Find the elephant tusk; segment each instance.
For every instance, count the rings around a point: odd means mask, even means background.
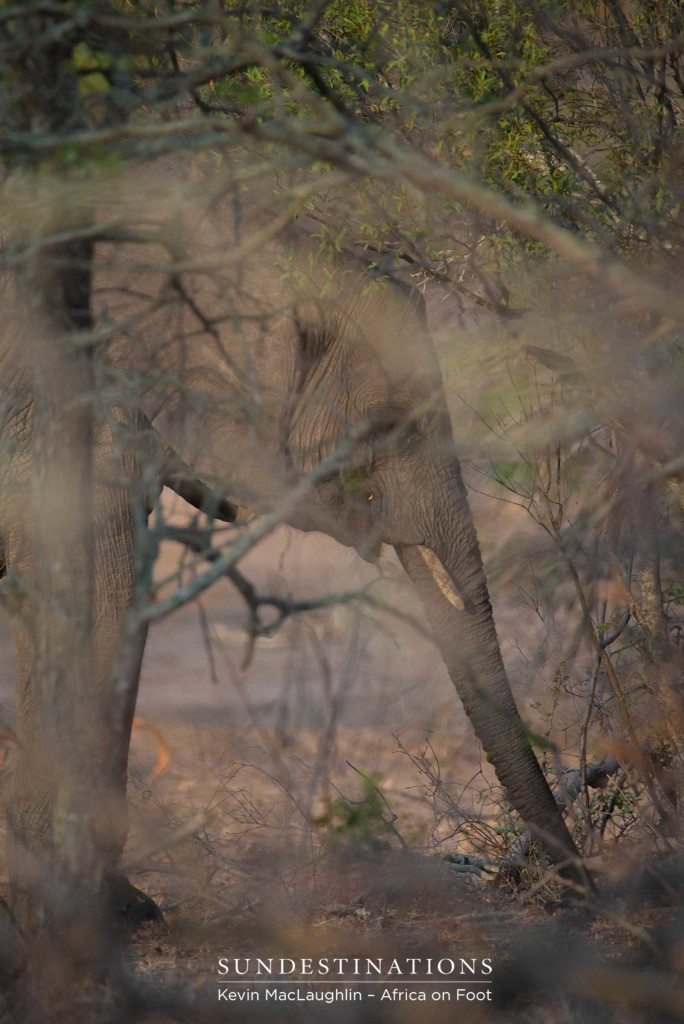
[[[458,593],[442,561],[432,549],[423,545],[417,545],[417,550],[433,578],[440,591],[453,607],[461,611],[465,610],[464,601]]]
[[[236,505],[237,513],[236,512],[235,523],[237,525],[244,525],[256,518],[255,514],[249,509],[241,505]]]

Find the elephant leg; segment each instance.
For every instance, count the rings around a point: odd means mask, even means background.
[[[147,636],[147,626],[141,628],[129,644],[125,668],[126,676],[120,687],[124,694],[123,706],[118,709],[123,728],[114,732],[116,739],[114,752],[116,759],[116,786],[122,794],[121,813],[125,823],[121,830],[118,846],[118,858],[122,855],[128,831],[127,801],[126,797],[130,740],[134,716],[138,685]],[[147,922],[162,920],[162,913],[153,899],[132,884],[122,871],[114,870],[108,880],[105,895],[110,916],[115,925],[120,925],[125,929],[133,929]]]

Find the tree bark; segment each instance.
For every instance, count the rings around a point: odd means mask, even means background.
[[[90,325],[91,245],[80,242],[16,249],[20,267],[17,278],[21,325],[19,356],[31,393],[30,470],[20,563],[28,584],[29,602],[19,646],[18,747],[10,814],[10,875],[14,914],[24,934],[49,941],[29,965],[32,989],[39,1003],[44,994],[40,980],[50,971],[46,949],[59,956],[63,974],[62,994],[67,1000],[71,982],[80,985],[104,953],[109,940],[103,914],[104,880],[112,872],[119,849],[116,842],[115,783],[104,753],[111,748],[103,689],[98,686],[93,644],[96,551],[94,490],[95,380],[92,350],[80,340]],[[56,224],[44,225],[44,234],[53,234]]]

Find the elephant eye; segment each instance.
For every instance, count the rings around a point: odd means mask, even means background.
[[[377,500],[377,493],[367,473],[363,470],[359,468],[340,471],[340,481],[343,490],[357,501],[365,504],[373,502]]]
[[[378,494],[371,484],[367,484],[359,496],[360,499],[367,505],[374,503],[378,501]]]

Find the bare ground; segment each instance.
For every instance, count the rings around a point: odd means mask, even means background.
[[[489,879],[455,874],[442,859],[446,852],[490,851],[495,858],[505,849],[505,819],[491,769],[485,764],[434,646],[405,620],[340,606],[289,621],[274,637],[259,640],[246,666],[245,608],[229,583],[220,583],[196,606],[182,609],[153,630],[145,657],[130,773],[131,831],[127,855],[133,881],[159,901],[166,923],[149,926],[129,943],[126,956],[140,981],[157,992],[158,1010],[143,1015],[147,1021],[225,1019],[364,1021],[639,1021],[639,1016],[550,996],[563,947],[598,949],[616,961],[634,956],[637,946],[623,926],[580,922],[563,910],[548,911],[549,890],[523,897]],[[217,1002],[217,957],[330,956],[492,958],[496,1003],[415,1003],[393,1000],[343,1004],[226,1006]],[[382,593],[394,604],[421,618],[412,594],[389,556],[373,567],[319,535],[304,537],[283,529],[258,547],[242,567],[261,590],[302,597],[356,589],[383,574]],[[531,666],[540,643],[535,621],[514,587],[502,582],[493,594],[504,650],[521,705],[536,728],[544,724],[530,704],[547,699],[554,661],[548,650]],[[527,998],[520,969],[508,970],[526,943],[533,943],[526,963],[548,963],[548,987],[536,976],[543,993]],[[11,719],[13,672],[9,654],[0,667],[0,698]],[[179,552],[169,547],[160,562],[160,579],[176,570]],[[169,764],[162,776],[154,777],[160,746],[168,748]],[[6,652],[12,649],[8,633],[2,633]],[[522,690],[533,675],[535,691]],[[563,744],[563,725],[553,735]]]

